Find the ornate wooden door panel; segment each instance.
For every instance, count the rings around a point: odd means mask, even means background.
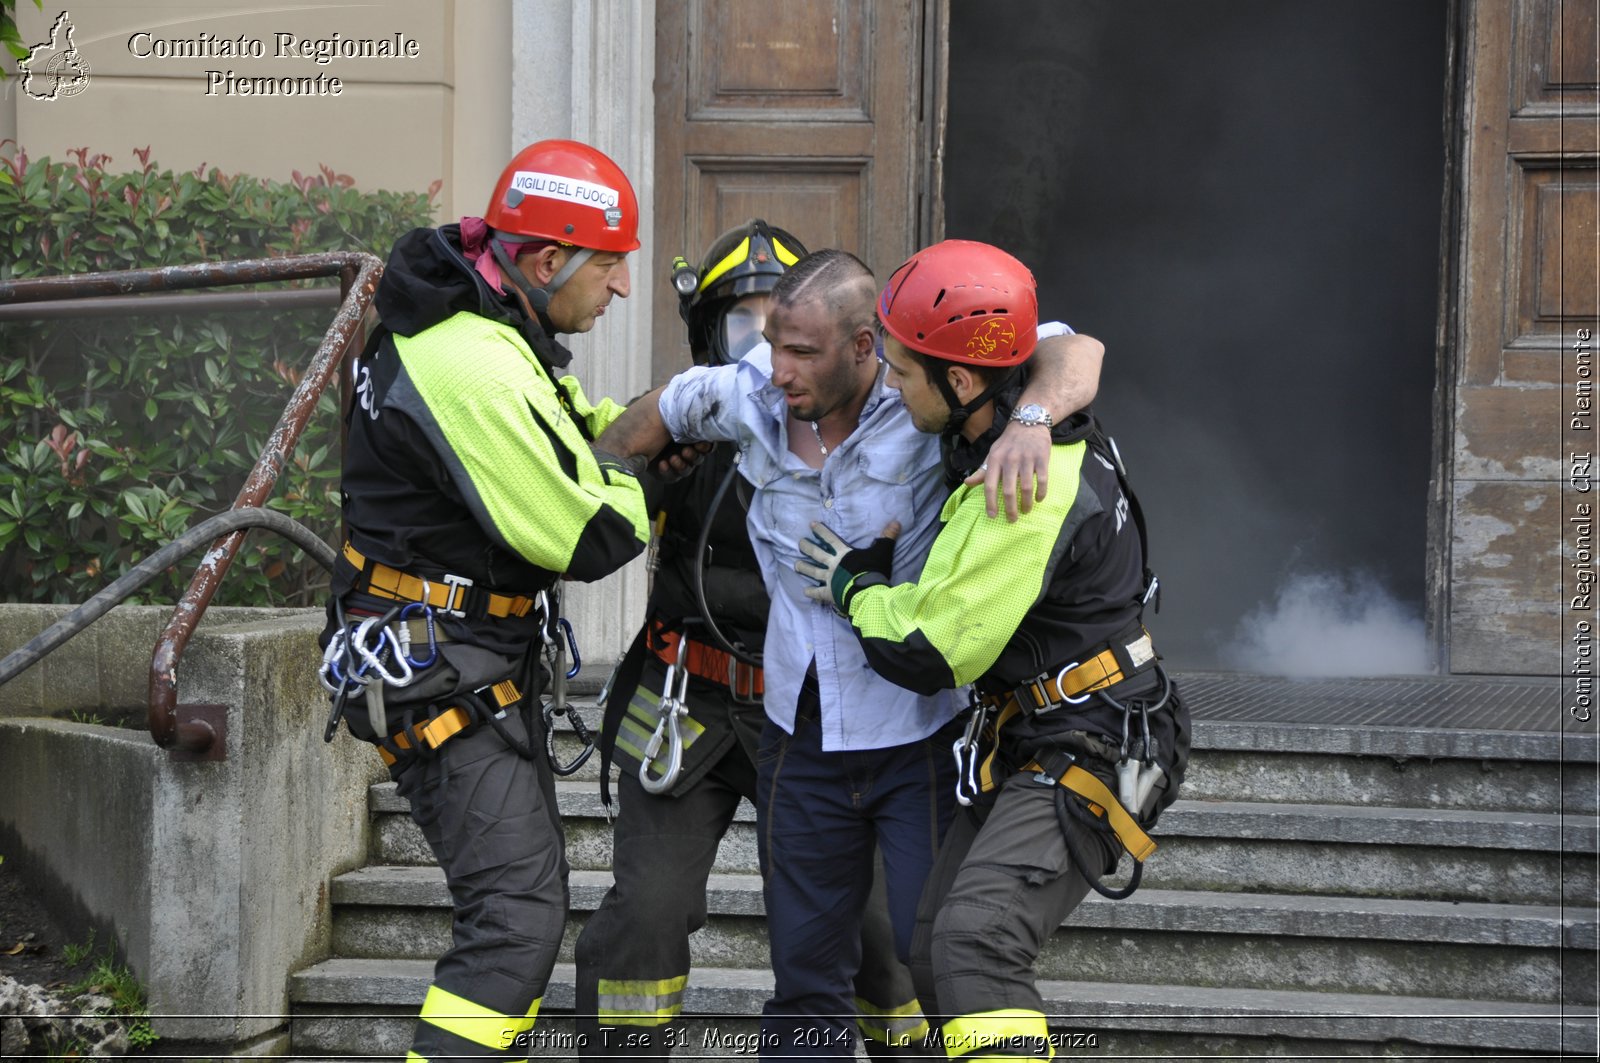
[[[655,243],[648,267],[665,279],[675,254],[694,261],[718,233],[756,215],[791,231],[811,249],[834,246],[854,251],[881,275],[918,247],[922,189],[930,185],[930,153],[924,145],[936,123],[924,121],[924,28],[937,22],[938,4],[914,0],[659,0],[657,29]],[[688,364],[689,356],[671,287],[660,285],[655,312],[654,376],[658,382]]]

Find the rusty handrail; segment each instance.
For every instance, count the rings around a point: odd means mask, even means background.
[[[354,252],[333,252],[291,257],[232,261],[82,275],[0,280],[0,305],[7,304],[339,276],[343,297],[339,310],[231,508],[258,507],[265,501],[326,386],[336,374],[373,299],[383,265],[372,255]],[[242,530],[220,538],[206,554],[155,648],[150,671],[148,727],[156,744],[188,759],[220,759],[224,748],[223,720],[219,715],[197,712],[180,721],[176,699],[176,665],[244,537]],[[129,312],[137,312],[137,300],[130,300]]]

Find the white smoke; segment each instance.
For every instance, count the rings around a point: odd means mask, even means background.
[[[1275,602],[1259,606],[1241,620],[1232,642],[1220,652],[1225,667],[1242,672],[1299,677],[1352,677],[1431,673],[1431,656],[1422,619],[1414,610],[1393,597],[1371,574],[1359,571],[1351,574],[1301,573],[1290,576],[1280,588]]]

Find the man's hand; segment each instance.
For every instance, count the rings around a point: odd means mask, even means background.
[[[686,476],[698,466],[704,457],[714,449],[714,444],[708,442],[682,443],[674,442],[658,453],[651,461],[649,467],[651,473],[664,482],[674,482]]]
[[[800,541],[799,549],[811,562],[803,560],[795,563],[796,572],[818,582],[818,586],[805,590],[807,596],[820,602],[831,604],[843,615],[848,615],[849,605],[856,592],[868,586],[887,584],[893,561],[894,541],[902,528],[898,521],[891,521],[868,547],[853,548],[825,525],[816,522],[811,525],[813,536]]]
[[[1035,501],[1043,501],[1047,492],[1049,458],[1051,452],[1050,429],[1040,426],[1026,426],[1012,422],[991,447],[984,464],[963,482],[967,485],[983,484],[988,516],[992,518],[998,515],[998,497],[1003,496],[1007,521],[1017,521],[1019,513],[1029,513]]]
[[[597,447],[621,458],[639,457],[645,459],[658,455],[673,442],[660,416],[659,403],[664,388],[658,388],[635,400],[594,440]]]

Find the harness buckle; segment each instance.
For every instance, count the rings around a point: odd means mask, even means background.
[[[442,611],[449,615],[464,619],[466,618],[465,608],[467,596],[467,590],[475,584],[472,578],[447,573],[442,577],[442,581],[450,588]],[[456,607],[458,589],[460,606]]]
[[[1067,675],[1079,666],[1080,662],[1074,661],[1062,667],[1055,677],[1055,685],[1061,697],[1061,703],[1077,705],[1088,701],[1092,696],[1092,692],[1087,692],[1078,697],[1071,697],[1066,694],[1064,681]]]
[[[729,654],[728,659],[728,687],[732,698],[736,703],[744,705],[762,705],[762,694],[756,690],[756,668]]]

